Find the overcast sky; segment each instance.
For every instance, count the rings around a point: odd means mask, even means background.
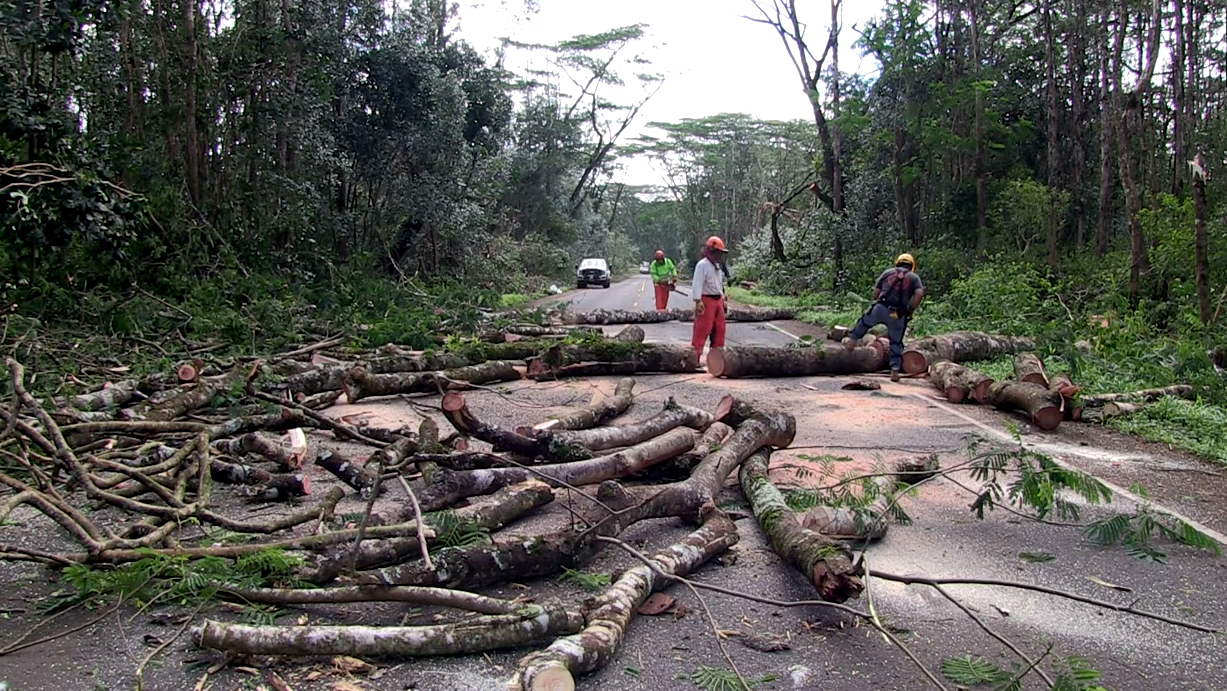
[[[655,69],[665,75],[664,85],[643,110],[627,140],[640,134],[649,121],[671,121],[737,111],[764,119],[809,119],[812,115],[791,62],[775,30],[742,17],[758,13],[751,0],[615,0],[606,3],[577,0],[539,0],[537,13],[525,13],[521,0],[488,0],[461,4],[459,35],[480,50],[493,51],[501,35],[532,43],[551,43],[579,34],[590,34],[637,23],[650,25],[641,53],[653,61]],[[845,0],[840,70],[847,72],[870,72],[875,68],[871,60],[864,59],[850,46],[857,36],[854,30],[880,11],[882,0]],[[830,13],[829,0],[802,0],[798,3],[812,42],[819,44],[826,32]],[[661,180],[647,161],[628,161],[619,179],[631,184],[656,184]],[[507,61],[510,69],[523,67],[512,60]]]

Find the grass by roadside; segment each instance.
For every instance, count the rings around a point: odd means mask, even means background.
[[[790,308],[798,310],[797,319],[803,322],[827,328],[839,325],[853,326],[863,311],[846,304],[836,304],[817,295],[795,296],[782,296],[763,293],[734,286],[727,289],[728,297],[733,301],[752,306],[775,308]]]

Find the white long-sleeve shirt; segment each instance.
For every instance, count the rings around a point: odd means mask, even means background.
[[[691,296],[693,300],[699,300],[704,296],[724,296],[724,275],[708,258],[704,257],[696,265],[693,278]]]

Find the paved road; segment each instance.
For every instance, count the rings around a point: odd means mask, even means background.
[[[569,291],[560,295],[542,299],[536,305],[559,305],[568,302],[573,310],[584,312],[600,309],[615,310],[651,310],[655,308],[653,287],[649,276],[639,275],[612,284],[607,290],[597,287]],[[807,330],[805,326],[793,323],[742,323],[730,322],[726,336],[726,346],[752,345],[783,346],[796,341],[794,335]],[[643,324],[647,342],[689,343],[692,337],[692,323],[667,322],[660,324]],[[688,308],[692,306],[691,298],[675,292],[670,295],[668,308]],[[618,331],[622,326],[607,327],[607,331]],[[682,289],[689,293],[689,284],[682,283]]]

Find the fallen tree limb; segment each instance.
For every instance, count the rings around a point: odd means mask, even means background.
[[[1017,353],[1014,358],[1015,380],[1032,383],[1047,388],[1049,387],[1049,380],[1042,361],[1036,354],[1028,352]]]
[[[859,347],[851,351],[841,346],[824,343],[808,347],[786,348],[758,346],[733,346],[722,349],[713,349],[708,355],[707,365],[709,373],[716,377],[737,378],[756,376],[769,377],[788,377],[866,373],[878,371],[881,360],[880,350],[870,347]]]
[[[535,430],[531,428],[521,428],[518,432],[552,447],[558,444],[574,444],[594,452],[603,450],[633,446],[663,434],[672,429],[683,426],[701,430],[705,429],[714,422],[714,417],[704,410],[678,404],[670,396],[661,412],[642,421],[622,426],[602,427],[573,431]]]
[[[512,614],[522,608],[524,604],[461,591],[447,589],[404,586],[358,585],[314,589],[296,588],[242,588],[227,586],[219,588],[219,592],[235,597],[246,602],[285,605],[324,604],[335,604],[365,602],[398,602],[447,607],[485,614]]]
[[[628,377],[618,381],[613,397],[567,415],[549,420],[533,427],[539,430],[581,430],[594,427],[625,412],[633,402],[633,389],[636,382]]]
[[[582,615],[558,605],[524,605],[513,614],[486,616],[457,623],[416,627],[344,626],[249,626],[209,620],[193,632],[196,644],[201,647],[255,655],[340,655],[366,657],[411,657],[471,654],[525,645],[549,636],[574,633],[583,626]]]
[[[295,470],[301,467],[303,460],[302,455],[295,452],[254,432],[243,435],[237,439],[221,439],[213,442],[213,447],[221,453],[236,456],[242,456],[249,453],[254,453],[276,463],[287,470]]]
[[[850,552],[836,541],[804,528],[785,502],[779,491],[768,478],[769,450],[754,455],[742,463],[740,474],[741,486],[761,527],[768,538],[773,550],[786,562],[799,570],[815,587],[822,600],[839,603],[859,596],[864,587],[859,567],[852,562]]]
[[[693,321],[694,315],[692,309],[648,310],[612,310],[598,309],[587,312],[564,312],[560,318],[564,324],[590,324],[599,325],[660,323],[671,321]],[[797,310],[789,308],[730,307],[725,310],[728,321],[755,322],[794,319]]]
[[[302,473],[288,474],[274,474],[257,467],[241,464],[232,464],[213,458],[210,462],[210,475],[213,480],[230,484],[259,486],[253,496],[266,501],[282,501],[287,499],[309,495],[311,491],[311,483],[309,477]]]
[[[556,345],[529,362],[527,377],[537,380],[573,376],[606,376],[639,373],[686,373],[696,371],[699,358],[692,347],[660,344],[627,344],[608,341],[603,343],[574,345]]]
[[[1061,394],[1038,384],[1009,380],[995,383],[989,387],[988,402],[999,409],[1025,412],[1037,427],[1047,431],[1056,430],[1064,416]]]
[[[513,467],[466,471],[449,471],[438,469],[425,479],[426,485],[417,493],[425,510],[432,511],[445,508],[462,498],[490,493],[508,485],[536,478],[552,484],[560,483],[579,486],[599,483],[605,480],[623,477],[684,453],[694,447],[697,436],[693,430],[683,428],[672,430],[659,437],[613,454],[569,463],[540,465],[532,468]]]
[[[1176,385],[1168,387],[1142,390],[1132,392],[1085,395],[1080,397],[1080,403],[1086,408],[1101,407],[1108,403],[1121,402],[1146,402],[1169,396],[1178,398],[1193,399],[1195,395],[1193,387],[1188,385]]]
[[[952,403],[960,403],[970,396],[975,401],[979,403],[986,403],[988,399],[988,390],[994,381],[978,372],[949,361],[940,361],[933,364],[929,369],[929,379],[946,397]]]
[[[93,412],[122,406],[144,397],[139,388],[139,382],[135,380],[124,380],[113,384],[108,384],[104,388],[90,393],[73,396],[67,399],[68,405],[75,410],[83,412]]]
[[[943,360],[947,360],[957,363],[992,359],[999,356],[1034,349],[1034,343],[1031,339],[994,335],[978,332],[953,332],[948,334],[920,339],[912,342],[903,352],[903,370],[908,374],[923,374],[934,363]]]
[[[377,483],[377,477],[360,465],[330,450],[322,450],[315,459],[315,464],[331,473],[347,485],[359,492],[363,496],[367,496]]]
[[[709,504],[702,528],[652,557],[650,564],[637,566],[627,570],[609,588],[596,598],[586,614],[586,627],[579,633],[557,640],[544,650],[527,655],[519,661],[515,675],[508,686],[525,691],[552,691],[575,688],[574,677],[601,669],[610,662],[625,636],[631,617],[650,594],[664,585],[665,575],[686,576],[707,561],[731,547],[738,539],[736,528],[729,518]]]
[[[346,373],[343,380],[343,389],[349,402],[354,403],[368,397],[388,396],[412,393],[433,393],[444,390],[461,388],[466,384],[479,385],[497,382],[517,381],[523,377],[510,361],[489,361],[481,364],[439,372],[373,374],[361,366],[353,368]]]
[[[1049,388],[1059,394],[1062,399],[1062,409],[1066,420],[1080,420],[1082,407],[1076,398],[1082,387],[1075,385],[1068,374],[1061,373],[1050,377]]]
[[[495,451],[508,451],[531,459],[540,455],[546,447],[535,439],[524,436],[514,431],[481,421],[469,408],[463,395],[458,392],[450,392],[444,396],[441,404],[442,412],[457,431],[464,435],[473,437],[491,444]],[[555,451],[568,454],[565,458],[579,459],[591,457],[591,453],[576,445],[560,445]]]

